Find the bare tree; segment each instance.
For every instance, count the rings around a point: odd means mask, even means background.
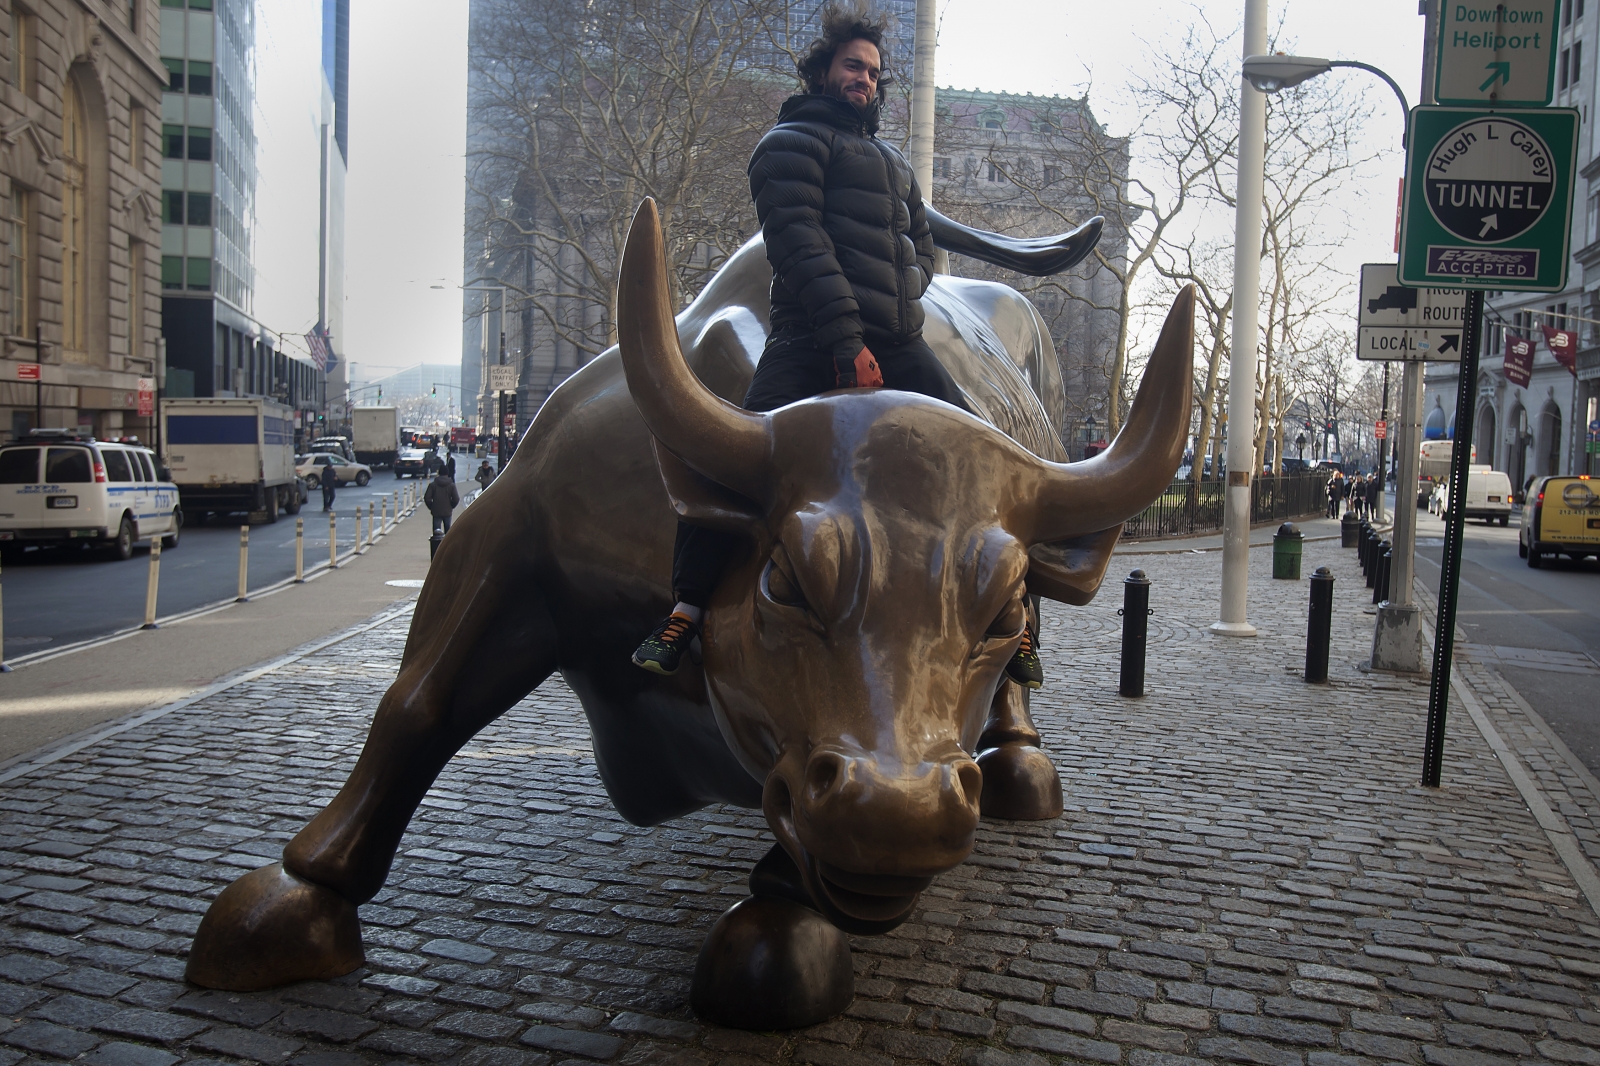
[[[769,32],[788,23],[789,0],[627,0],[597,5],[585,0],[494,0],[474,26],[472,86],[485,131],[474,146],[468,180],[478,199],[472,221],[484,233],[485,257],[524,314],[524,347],[538,335],[570,350],[577,366],[614,342],[615,272],[629,220],[642,197],[654,196],[663,217],[671,292],[681,306],[757,228],[744,171],[751,150],[794,85],[793,60]]]

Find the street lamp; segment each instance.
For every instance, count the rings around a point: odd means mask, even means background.
[[[1294,86],[1337,68],[1350,68],[1363,70],[1374,74],[1386,82],[1400,101],[1403,119],[1408,128],[1409,104],[1403,91],[1390,75],[1378,68],[1361,62],[1286,55],[1281,53],[1268,55],[1250,55],[1243,60],[1243,77],[1261,93],[1274,93]],[[1407,144],[1408,130],[1402,135],[1402,148]]]
[[[1303,460],[1303,452],[1306,439],[1303,433],[1299,433],[1296,438],[1296,442],[1298,450],[1298,456],[1302,462]]]
[[[504,365],[506,353],[504,321],[507,287],[502,285],[491,285],[475,282],[461,287],[465,291],[500,292],[500,316],[499,347],[496,365]],[[505,404],[504,391],[497,393],[496,417],[497,421],[497,466],[503,470],[506,461]],[[485,296],[483,332],[484,355],[487,355],[488,336],[487,321],[489,302]]]

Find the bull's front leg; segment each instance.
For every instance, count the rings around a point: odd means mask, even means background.
[[[983,773],[980,809],[984,818],[1035,821],[1057,818],[1063,813],[1064,801],[1058,772],[1049,758],[1039,747],[1041,738],[1031,719],[1028,706],[1028,693],[1020,686],[1006,679],[995,693],[988,721],[978,743],[977,762]]]

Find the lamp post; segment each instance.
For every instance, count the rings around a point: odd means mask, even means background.
[[[1095,435],[1097,423],[1093,415],[1091,413],[1085,420],[1086,429],[1085,452],[1086,452],[1085,458],[1092,457],[1087,452],[1089,448],[1094,446],[1094,441],[1097,439]]]
[[[1298,451],[1298,456],[1302,462],[1303,460],[1303,455],[1306,439],[1303,433],[1299,433],[1296,438],[1296,442]]]
[[[502,285],[482,284],[475,282],[462,286],[463,291],[499,292],[500,296],[499,321],[499,344],[496,365],[504,365],[506,353],[504,322],[507,287]],[[497,394],[496,413],[497,455],[497,469],[503,469],[506,461],[505,405],[504,392],[500,390]],[[482,318],[483,353],[486,360],[488,352],[488,330],[489,298],[485,296]]]

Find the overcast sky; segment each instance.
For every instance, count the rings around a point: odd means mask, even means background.
[[[350,177],[348,192],[346,350],[350,358],[374,368],[459,361],[464,128],[467,0],[351,0]],[[1092,84],[1090,106],[1116,133],[1129,129],[1138,118],[1126,107],[1125,86],[1131,74],[1160,69],[1160,43],[1203,11],[1220,33],[1236,28],[1242,17],[1243,0],[944,0],[937,72],[940,85],[1022,93],[1076,95]],[[1422,26],[1414,0],[1273,0],[1269,16],[1298,54],[1366,61],[1388,71],[1416,104],[1420,78]],[[1355,237],[1340,263],[1351,271],[1362,261],[1392,260],[1395,188],[1404,167],[1398,147],[1401,120],[1398,103],[1378,79],[1356,70],[1330,73],[1375,105],[1368,150],[1383,150],[1381,158],[1353,182],[1346,201]]]

